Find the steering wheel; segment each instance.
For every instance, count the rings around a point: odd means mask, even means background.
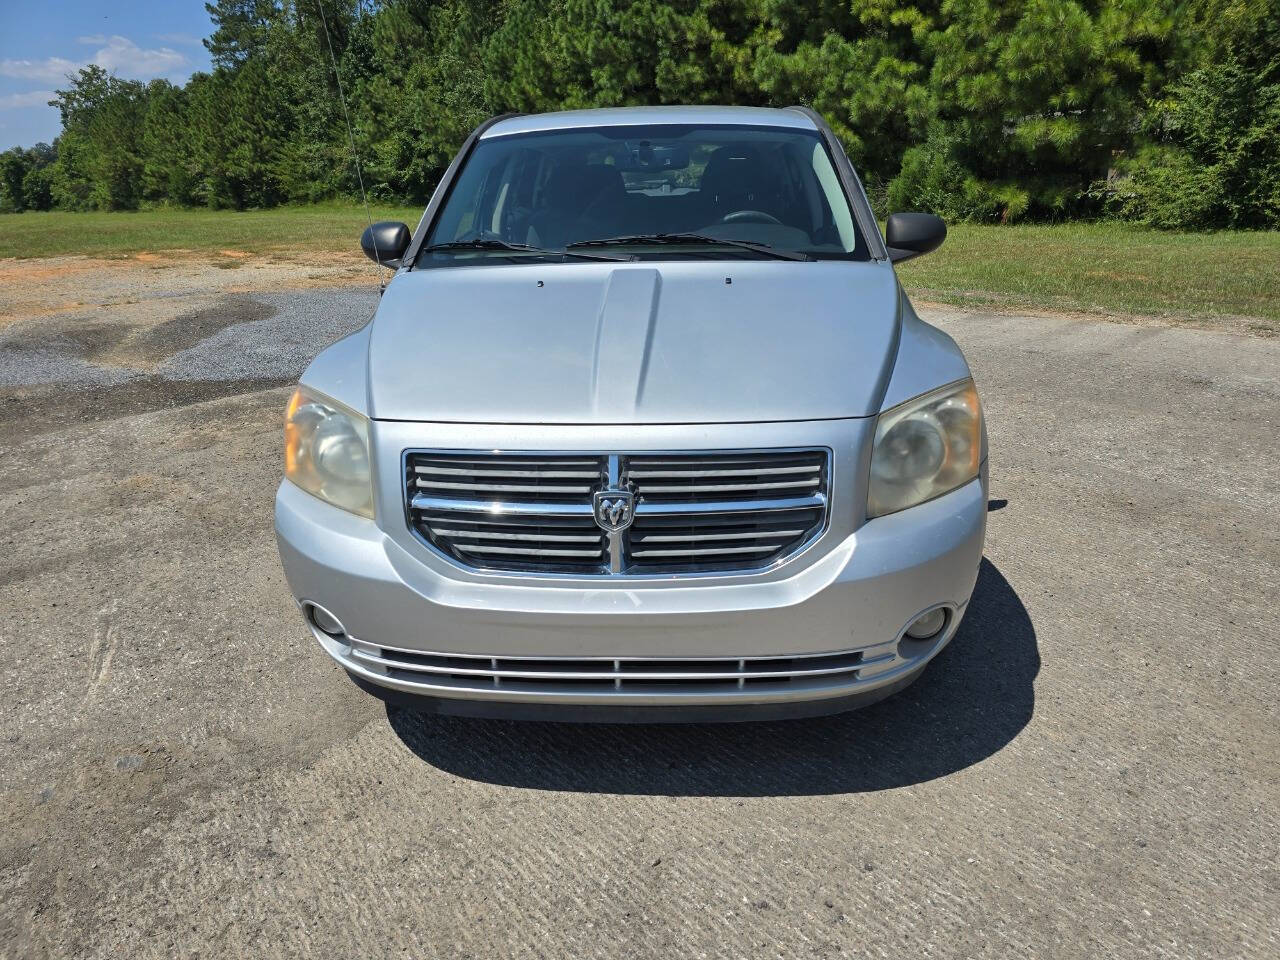
[[[781,225],[781,221],[770,214],[759,210],[744,209],[728,213],[721,218],[721,222],[726,224],[737,223],[760,223]]]

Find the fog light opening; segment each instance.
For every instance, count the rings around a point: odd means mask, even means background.
[[[919,640],[927,640],[932,638],[942,631],[947,621],[947,611],[945,607],[938,607],[922,615],[912,622],[906,629],[906,635],[912,639]]]
[[[345,629],[341,622],[326,610],[314,604],[307,604],[307,616],[315,627],[327,635],[336,639],[343,639],[346,635]]]

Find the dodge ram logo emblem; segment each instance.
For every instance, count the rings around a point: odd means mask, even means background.
[[[630,490],[620,489],[608,489],[595,492],[593,496],[593,511],[596,524],[603,529],[611,533],[617,533],[626,529],[632,524],[634,517],[634,495]]]

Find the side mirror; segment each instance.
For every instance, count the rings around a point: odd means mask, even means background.
[[[885,237],[891,261],[897,263],[933,251],[943,243],[948,231],[943,220],[935,215],[922,213],[894,213],[889,216],[886,224]]]
[[[403,222],[383,221],[372,224],[361,235],[361,247],[366,256],[383,266],[393,269],[399,268],[401,259],[408,248],[411,238],[410,230]]]

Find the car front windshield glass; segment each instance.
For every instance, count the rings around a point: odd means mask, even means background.
[[[463,165],[417,261],[440,265],[522,259],[566,258],[564,251],[640,259],[750,259],[786,255],[788,259],[868,259],[867,249],[826,146],[816,132],[780,127],[678,124],[580,128],[482,138]]]

